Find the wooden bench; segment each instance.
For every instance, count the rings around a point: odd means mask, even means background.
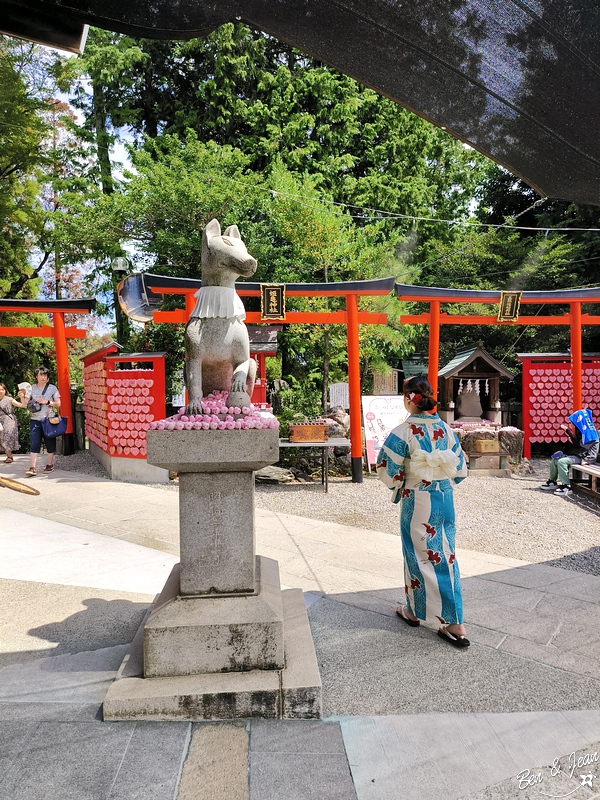
[[[506,451],[501,449],[501,450],[494,452],[465,451],[468,458],[470,470],[478,470],[477,459],[484,457],[498,457],[499,469],[507,469],[507,459],[510,454]]]
[[[573,475],[572,485],[578,490],[600,499],[600,492],[597,487],[597,481],[600,476],[600,465],[593,465],[573,464],[571,468]],[[578,472],[587,477],[583,479],[576,479],[574,472]]]

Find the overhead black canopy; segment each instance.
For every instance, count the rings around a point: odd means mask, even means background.
[[[129,0],[125,3],[115,0],[0,0],[0,30],[51,45],[77,50],[86,23],[138,37],[184,39],[207,34],[225,22],[240,19],[337,68],[443,128],[520,176],[543,196],[600,205],[600,159],[598,149],[600,122],[600,2],[594,0],[354,0],[166,0]]]

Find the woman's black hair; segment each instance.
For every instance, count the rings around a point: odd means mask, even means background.
[[[42,366],[38,367],[34,370],[34,376],[37,378],[38,374],[45,375],[49,375],[49,371],[46,367]]]
[[[436,407],[437,403],[434,397],[434,393],[430,383],[424,376],[414,376],[404,382],[403,389],[404,394],[414,394],[415,396],[411,401],[422,411],[427,412],[432,410]],[[416,396],[421,395],[420,399]]]

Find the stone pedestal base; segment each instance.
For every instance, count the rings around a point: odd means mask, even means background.
[[[159,467],[179,472],[181,560],[140,630],[104,702],[105,720],[231,719],[240,717],[315,718],[321,717],[321,681],[301,590],[281,591],[278,562],[255,555],[254,505],[254,471],[277,460],[279,449],[278,431],[274,429],[235,430],[148,430],[148,461]]]
[[[283,615],[285,668],[280,670],[257,670],[172,677],[143,678],[143,624],[134,642],[104,700],[103,710],[104,720],[146,720],[153,721],[176,720],[212,720],[256,717],[300,719],[319,719],[322,713],[322,692],[320,675],[301,589],[289,589],[281,592]]]
[[[242,596],[209,596],[199,597],[179,596],[179,564],[175,567],[144,626],[143,647],[145,677],[163,677],[235,671],[283,669],[284,663],[284,641],[282,598],[277,561],[258,556],[256,568],[258,589],[255,594]]]

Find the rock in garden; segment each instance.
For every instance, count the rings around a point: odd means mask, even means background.
[[[267,466],[255,472],[255,480],[260,483],[277,484],[283,484],[292,483],[294,480],[294,475],[290,470],[274,466]]]

